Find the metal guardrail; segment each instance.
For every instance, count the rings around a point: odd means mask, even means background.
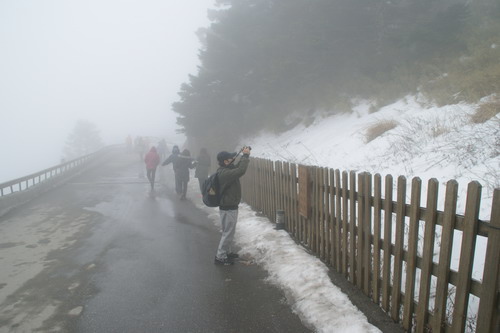
[[[25,191],[60,176],[76,170],[110,147],[105,147],[98,151],[78,158],[40,171],[29,175],[6,182],[0,184],[0,197],[2,197]]]

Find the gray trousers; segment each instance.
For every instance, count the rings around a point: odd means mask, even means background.
[[[238,216],[238,209],[234,210],[219,210],[222,232],[221,240],[220,241],[216,256],[217,258],[222,260],[227,258],[227,254],[232,252],[232,245],[235,233],[237,220]]]

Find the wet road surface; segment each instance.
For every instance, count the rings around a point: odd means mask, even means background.
[[[89,171],[38,199],[11,212],[0,219],[0,262],[2,269],[0,276],[0,332],[28,332],[37,330],[44,332],[311,332],[291,310],[282,292],[264,281],[266,273],[257,266],[240,263],[233,266],[217,266],[212,263],[220,235],[216,226],[189,200],[179,202],[170,185],[173,180],[170,166],[164,167],[160,175],[165,185],[159,186],[152,195],[137,156],[117,151],[110,154],[102,165]]]

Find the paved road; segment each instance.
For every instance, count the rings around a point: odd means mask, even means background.
[[[0,332],[137,332],[310,332],[292,312],[280,290],[265,283],[266,273],[254,265],[217,266],[212,263],[220,234],[212,221],[189,201],[179,201],[168,185],[158,188],[155,195],[150,195],[138,157],[120,152],[110,154],[103,165],[75,178],[71,182],[0,218]],[[169,182],[171,173],[169,165],[162,174],[163,181]]]

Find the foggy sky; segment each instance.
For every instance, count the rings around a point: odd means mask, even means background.
[[[207,8],[213,7],[213,0],[184,0],[180,1],[160,0],[82,0],[76,1],[54,0],[0,0],[0,183],[59,163],[65,141],[78,119],[85,119],[97,125],[106,144],[123,143],[127,134],[164,136],[170,141],[182,143],[183,137],[175,134],[175,116],[171,110],[171,103],[177,100],[180,84],[187,81],[188,74],[196,74],[197,56],[200,44],[194,32],[199,28],[208,26]]]

